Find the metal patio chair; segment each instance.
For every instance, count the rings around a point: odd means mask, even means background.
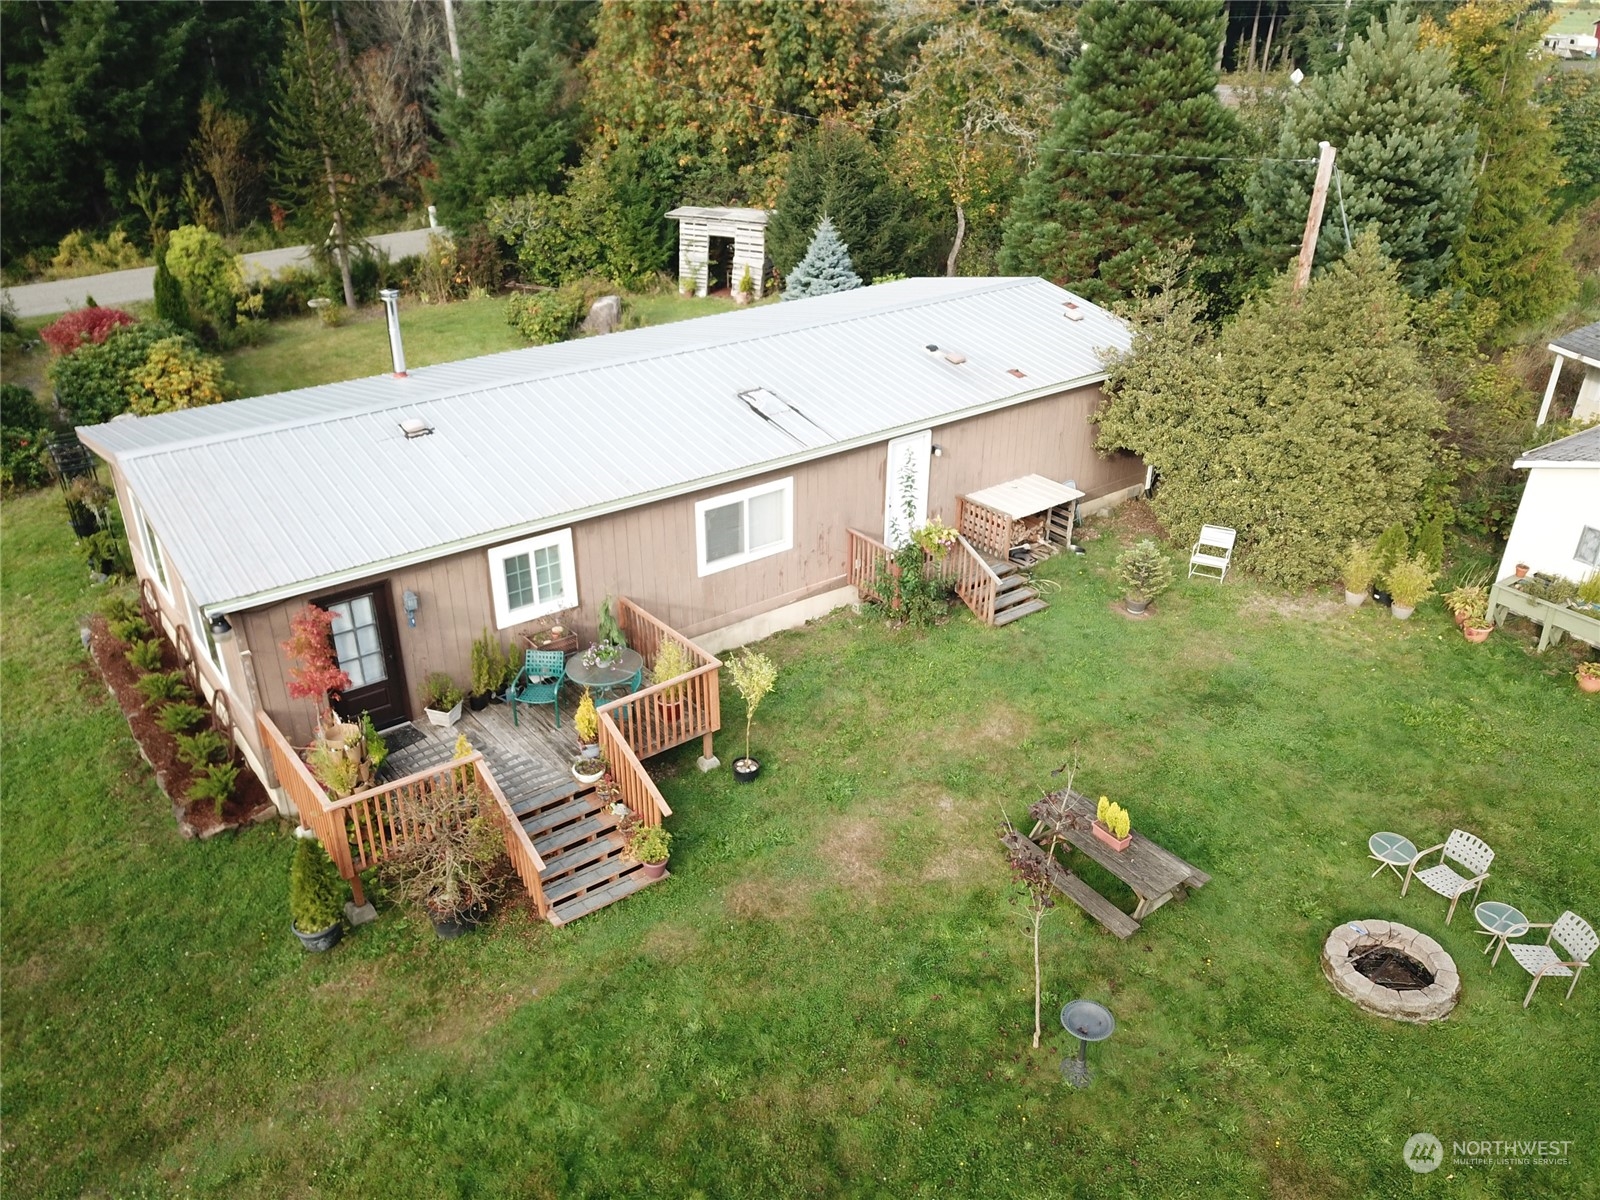
[[[1192,548],[1189,571],[1190,578],[1198,574],[1208,578],[1215,578],[1220,582],[1224,581],[1237,535],[1233,528],[1208,525],[1203,525],[1199,538]]]
[[[1528,1006],[1541,980],[1547,976],[1572,977],[1566,997],[1570,1000],[1579,973],[1590,965],[1590,960],[1600,946],[1600,937],[1592,927],[1573,912],[1567,910],[1552,924],[1531,924],[1529,928],[1550,928],[1545,944],[1535,944],[1508,942],[1506,947],[1519,964],[1534,977],[1523,1003],[1524,1009]],[[1569,956],[1564,960],[1551,946],[1552,941]]]
[[[559,692],[565,677],[565,655],[559,651],[526,650],[524,665],[505,693],[505,700],[511,706],[514,726],[517,725],[517,704],[549,704],[555,709],[555,727],[560,728]]]
[[[1450,923],[1459,898],[1470,890],[1476,898],[1494,857],[1494,852],[1480,839],[1465,831],[1453,830],[1446,842],[1420,850],[1408,869],[1402,892],[1403,897],[1413,876],[1431,890],[1450,900],[1446,923]],[[1436,851],[1442,851],[1439,863],[1419,871],[1416,866],[1426,856]],[[1472,873],[1465,877],[1446,864],[1450,859]]]

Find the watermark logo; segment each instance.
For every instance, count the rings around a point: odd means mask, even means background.
[[[1419,1132],[1411,1136],[1406,1142],[1403,1149],[1403,1157],[1406,1164],[1414,1173],[1423,1174],[1436,1170],[1443,1162],[1443,1151],[1441,1142],[1435,1135],[1425,1132]]]

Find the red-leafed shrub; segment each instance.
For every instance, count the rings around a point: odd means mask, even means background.
[[[332,636],[333,615],[327,610],[308,604],[289,620],[292,636],[281,645],[292,662],[286,687],[292,699],[312,699],[318,706],[319,718],[326,722],[330,709],[329,692],[340,693],[352,686],[348,674],[339,667],[335,657]]]
[[[57,356],[68,356],[84,344],[101,344],[117,328],[135,323],[135,318],[124,311],[112,308],[90,307],[70,312],[40,331],[39,336]]]

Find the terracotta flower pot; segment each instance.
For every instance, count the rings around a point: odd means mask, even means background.
[[[1524,563],[1518,563],[1515,567],[1515,577],[1520,579],[1526,577],[1529,571],[1528,565]]]
[[[1458,628],[1465,628],[1468,614],[1465,611],[1453,613],[1454,620]]]
[[[646,878],[653,879],[661,878],[665,873],[667,864],[665,860],[655,863],[642,863],[642,873]]]
[[[1097,839],[1119,853],[1126,850],[1131,841],[1131,829],[1127,836],[1120,839],[1114,836],[1102,822],[1097,819],[1092,823],[1092,832]]]
[[[1600,677],[1595,676],[1579,675],[1577,681],[1580,689],[1587,693],[1600,693]]]
[[[1477,626],[1463,625],[1463,634],[1467,641],[1476,644],[1481,644],[1488,639],[1492,630],[1492,626]]]

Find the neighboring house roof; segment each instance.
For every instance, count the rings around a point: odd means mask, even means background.
[[[1590,365],[1600,367],[1600,321],[1576,329],[1553,340],[1548,346],[1550,350],[1568,357],[1581,359]]]
[[[1512,464],[1517,468],[1550,467],[1600,466],[1600,424],[1596,424],[1556,441],[1526,451]]]
[[[659,326],[417,369],[405,380],[383,375],[149,417],[126,417],[78,431],[92,450],[115,461],[198,603],[210,611],[243,608],[758,473],[1105,378],[1102,351],[1129,348],[1129,332],[1113,315],[1041,279],[913,279]],[[428,436],[407,438],[400,423],[415,417],[433,428]],[[926,350],[929,344],[959,352],[960,364]],[[1063,319],[1068,300],[1082,319]]]

